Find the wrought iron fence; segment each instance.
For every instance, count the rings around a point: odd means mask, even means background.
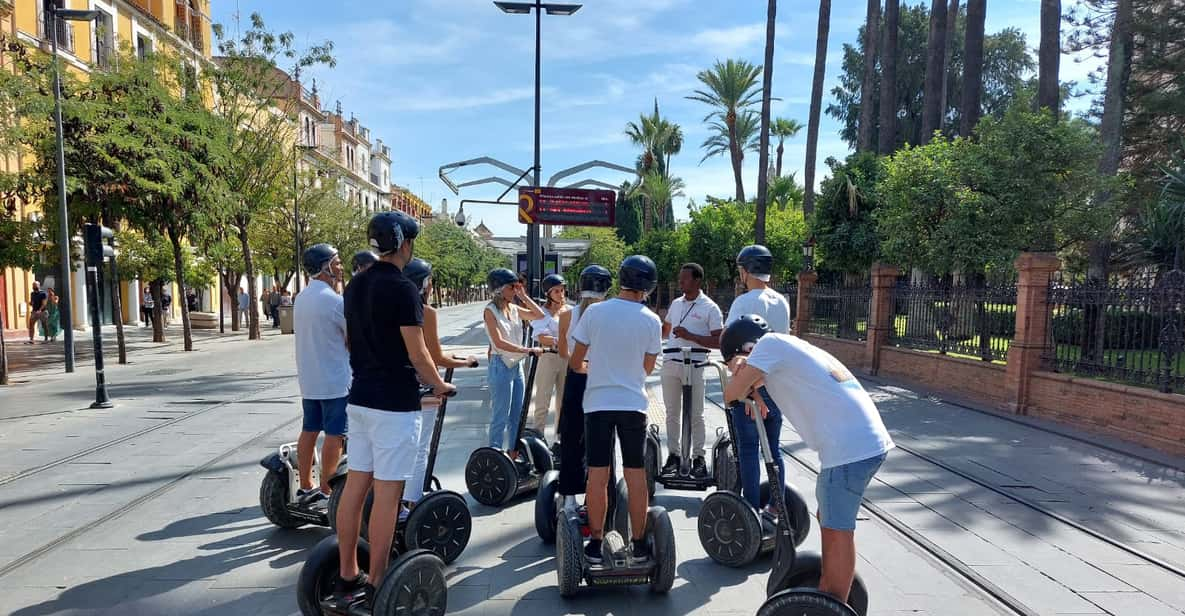
[[[1089,282],[1068,283],[1055,279],[1049,288],[1049,314],[1046,365],[1057,371],[1156,388],[1164,392],[1185,392],[1185,272],[1174,270],[1156,278],[1102,284]]]
[[[984,286],[940,285],[916,285],[905,282],[893,289],[893,323],[889,333],[889,343],[896,346],[979,358],[984,361],[1005,361],[1011,339],[1015,336],[1016,286],[1011,284]]]
[[[841,284],[815,284],[810,287],[809,298],[811,308],[810,319],[807,323],[807,331],[812,334],[835,337],[852,340],[867,340],[867,334],[871,295],[871,288],[866,284],[855,286],[848,286]]]

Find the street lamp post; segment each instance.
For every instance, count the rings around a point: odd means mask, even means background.
[[[815,239],[812,237],[802,244],[803,262],[803,271],[810,271],[814,269],[813,256],[814,258]]]
[[[74,345],[71,303],[70,278],[70,245],[71,241],[68,219],[61,98],[61,77],[58,53],[58,19],[69,21],[92,21],[98,17],[98,10],[68,10],[54,6],[49,9],[51,23],[49,24],[54,76],[54,98],[55,102],[54,117],[56,134],[57,184],[59,203],[59,244],[61,268],[59,291],[62,300],[59,304],[60,319],[64,335],[64,352],[65,370],[68,374],[74,371]]]
[[[544,11],[549,15],[566,16],[572,15],[581,8],[581,4],[546,3],[539,0],[532,2],[517,2],[497,1],[493,2],[499,9],[508,14],[530,14],[533,10],[536,18],[535,37],[534,136],[534,161],[533,170],[535,187],[539,187],[541,183],[541,23]],[[528,224],[527,239],[529,293],[534,297],[538,296],[538,288],[541,270],[540,235],[538,224],[532,222]]]

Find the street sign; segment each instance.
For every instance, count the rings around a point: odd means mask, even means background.
[[[615,204],[616,192],[609,190],[598,190],[548,187],[524,187],[519,189],[518,214],[520,223],[577,226],[613,226],[615,221]]]

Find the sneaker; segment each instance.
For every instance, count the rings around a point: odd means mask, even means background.
[[[602,564],[602,540],[596,539],[590,539],[584,549],[585,560],[590,564]]]
[[[344,613],[348,610],[350,606],[360,601],[369,602],[374,593],[366,572],[360,572],[354,580],[345,580],[337,576],[333,592],[329,601],[334,608]]]
[[[297,501],[299,505],[306,507],[313,505],[319,502],[328,500],[328,496],[318,488],[298,489],[297,494]]]
[[[698,479],[706,478],[708,475],[708,470],[703,456],[696,456],[693,460],[692,464],[691,475]]]
[[[414,504],[407,501],[403,501],[402,500],[398,517],[398,523],[402,524],[406,522],[410,515],[411,508]]]
[[[649,545],[645,539],[636,539],[632,541],[631,559],[636,563],[643,563],[649,561],[652,557]]]
[[[669,454],[665,464],[664,465],[661,470],[661,474],[666,475],[674,474],[679,471],[681,464],[681,460],[679,456],[675,454]]]

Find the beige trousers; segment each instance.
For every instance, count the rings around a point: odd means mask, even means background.
[[[551,408],[553,397],[556,402],[557,416],[562,399],[567,369],[565,360],[556,353],[545,353],[539,358],[535,378],[535,389],[532,393],[535,407],[533,427],[541,433],[545,433],[548,414]]]
[[[664,365],[661,377],[664,405],[666,409],[666,434],[669,454],[681,455],[681,429],[683,386],[682,376],[683,366],[677,362],[672,361]],[[692,440],[689,452],[692,458],[705,455],[704,390],[704,369],[692,370],[691,436]]]

